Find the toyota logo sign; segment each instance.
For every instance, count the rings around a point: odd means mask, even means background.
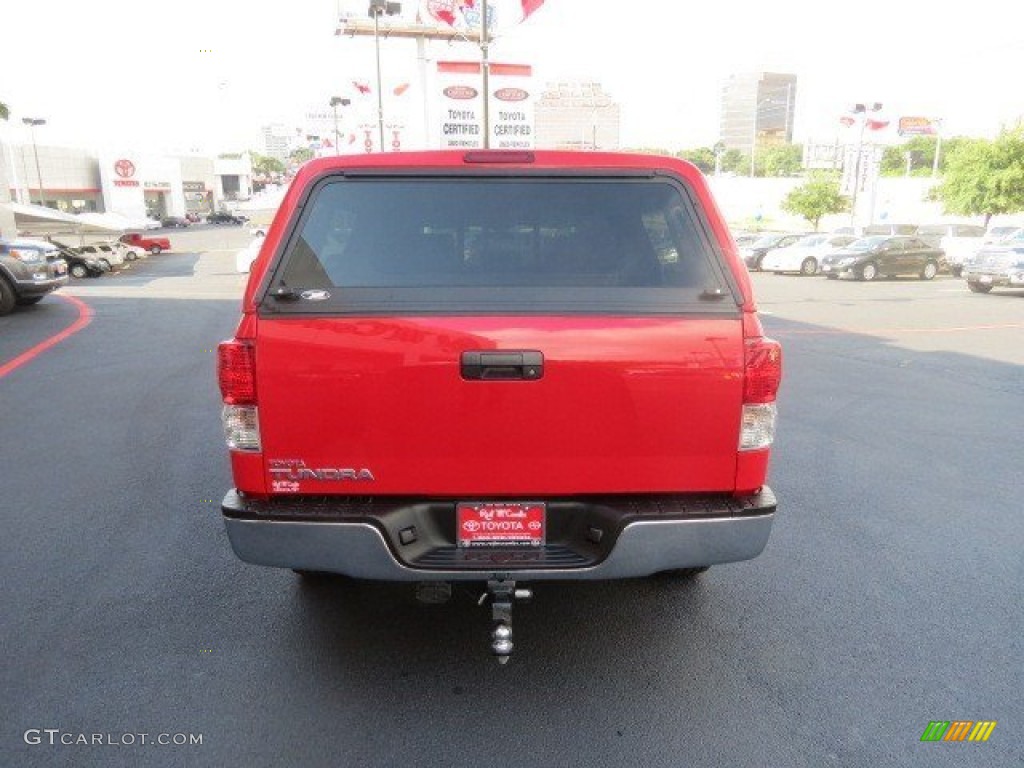
[[[131,178],[135,173],[136,169],[134,163],[127,159],[120,159],[114,163],[115,172],[122,178]]]

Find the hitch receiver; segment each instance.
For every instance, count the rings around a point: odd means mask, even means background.
[[[491,649],[492,653],[502,665],[507,664],[509,660],[514,647],[512,640],[511,614],[513,605],[516,600],[523,601],[529,601],[532,597],[532,590],[524,588],[516,588],[515,582],[511,580],[492,579],[487,582],[487,592],[482,595],[480,601],[481,605],[489,597],[492,602],[492,619],[495,623],[491,636]]]

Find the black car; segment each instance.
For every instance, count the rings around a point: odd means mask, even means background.
[[[944,261],[944,251],[933,247],[917,237],[876,235],[862,238],[823,258],[820,272],[830,279],[849,276],[860,280],[871,281],[881,275],[889,277],[904,275],[913,275],[929,281],[935,277]]]
[[[186,227],[190,226],[190,222],[184,218],[176,216],[167,216],[162,218],[160,222],[162,227],[169,228],[173,228]]]
[[[88,277],[95,278],[110,270],[109,266],[105,266],[103,261],[94,255],[81,253],[63,243],[51,240],[52,245],[58,249],[59,257],[65,261],[71,276],[79,279]]]
[[[767,252],[772,249],[787,247],[794,244],[804,237],[807,233],[797,233],[783,234],[776,233],[763,235],[748,245],[739,249],[741,255],[748,269],[752,271],[760,271],[762,262]]]
[[[68,283],[67,264],[60,256],[57,248],[45,242],[33,240],[0,240],[0,316],[8,314],[17,306],[25,306],[37,303],[47,294]]]
[[[244,224],[248,219],[243,216],[226,212],[216,212],[209,215],[206,220],[208,224]]]

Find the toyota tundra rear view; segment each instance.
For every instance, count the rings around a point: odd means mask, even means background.
[[[480,581],[493,616],[492,650],[502,661],[511,653],[511,605],[530,592],[522,583],[556,579],[613,579],[672,572],[687,578],[714,564],[754,558],[765,548],[777,504],[766,480],[781,372],[781,348],[762,334],[747,274],[700,172],[682,160],[595,152],[418,152],[329,158],[308,162],[294,180],[251,271],[236,336],[219,347],[219,376],[234,485],[221,504],[228,534],[237,557],[251,563],[365,579],[414,582],[423,599],[442,599],[455,581]]]

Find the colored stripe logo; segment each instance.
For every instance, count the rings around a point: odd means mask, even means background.
[[[939,741],[960,742],[964,741],[983,742],[988,740],[998,721],[930,721],[919,741],[934,742]]]

